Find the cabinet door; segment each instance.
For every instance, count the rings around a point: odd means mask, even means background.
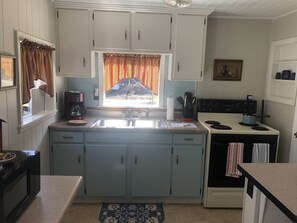
[[[52,151],[52,174],[55,175],[61,175],[80,176],[84,176],[84,159],[83,144],[53,144]],[[78,195],[84,195],[84,186],[83,186],[78,190]]]
[[[133,31],[133,41],[132,43],[133,49],[140,50],[154,51],[169,52],[170,50],[171,34],[171,15],[167,14],[162,14],[140,13],[135,13],[133,19],[134,28]]]
[[[88,196],[126,196],[126,145],[107,145],[101,144],[103,145],[86,145],[86,190]]]
[[[95,49],[130,49],[130,12],[122,12],[100,11],[94,11],[93,16],[94,43],[93,44]]]
[[[204,65],[205,39],[205,31],[204,16],[186,15],[177,15],[176,21],[175,44],[175,56],[173,66],[173,75],[172,80],[180,80],[197,81],[202,80],[203,69]]]
[[[90,76],[89,59],[89,40],[88,17],[88,10],[78,10],[58,9],[58,35],[59,53],[58,74],[66,76],[83,77]]]
[[[201,196],[202,174],[203,169],[202,150],[202,146],[196,145],[176,145],[173,149],[173,155],[172,178],[172,196]]]
[[[139,196],[170,196],[170,180],[171,158],[171,146],[145,145],[131,145],[132,163],[132,170],[131,195],[136,197]]]

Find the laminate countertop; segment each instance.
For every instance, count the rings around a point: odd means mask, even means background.
[[[94,127],[94,123],[96,122],[98,118],[87,117],[83,120],[85,120],[87,124],[79,126],[69,125],[66,120],[61,120],[54,123],[49,126],[50,129],[60,131],[83,131],[85,132],[90,131],[121,132],[137,132],[160,133],[185,133],[185,134],[189,133],[198,134],[202,133],[207,133],[207,129],[200,124],[199,122],[195,121],[187,123],[180,120],[171,121],[163,120],[166,126],[165,128],[149,128],[151,127],[134,128],[106,127]],[[105,117],[104,119],[109,119]]]
[[[297,181],[297,164],[291,163],[274,163],[264,164],[246,163],[242,163],[237,167],[242,173],[249,181],[253,185],[254,185],[269,199],[293,222],[297,222],[297,195],[296,191]]]
[[[82,176],[41,176],[41,189],[34,200],[19,218],[17,221],[19,223],[30,223],[34,222],[43,223],[57,223],[61,221],[63,216],[67,209],[71,204],[81,184],[82,180]]]

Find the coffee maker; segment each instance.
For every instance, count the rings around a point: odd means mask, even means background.
[[[84,119],[84,115],[86,114],[86,109],[84,105],[84,93],[77,91],[68,91],[64,93],[65,107],[65,118],[68,120],[80,120]]]

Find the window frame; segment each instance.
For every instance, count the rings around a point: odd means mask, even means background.
[[[98,74],[99,84],[98,82],[99,96],[99,107],[115,108],[117,106],[104,106],[103,104],[104,84],[103,71],[104,67],[103,56],[104,53],[122,53],[129,54],[127,53],[136,54],[145,54],[150,55],[148,54],[156,55],[156,54],[161,56],[160,63],[160,67],[159,88],[159,102],[158,106],[152,107],[150,108],[164,108],[163,104],[164,100],[165,81],[166,61],[166,57],[168,57],[168,62],[169,60],[168,67],[169,74],[171,70],[170,61],[173,59],[171,54],[158,53],[130,52],[122,52],[100,51],[93,51],[92,54],[92,72],[96,72]],[[140,106],[122,106],[117,108],[125,108],[129,107],[134,108],[146,108],[149,106],[138,107]]]
[[[56,102],[56,93],[53,98],[46,94],[44,95],[44,99],[42,103],[44,103],[44,110],[35,114],[32,114],[32,107],[31,110],[31,114],[29,115],[23,116],[22,92],[22,74],[21,76],[22,71],[21,67],[20,40],[27,39],[31,41],[50,46],[50,47],[55,48],[55,44],[38,38],[16,30],[17,52],[17,57],[18,61],[17,66],[18,75],[17,79],[18,95],[18,114],[19,132],[22,132],[35,125],[39,122],[53,116],[57,115]],[[56,57],[56,51],[52,51],[53,80],[54,92],[56,92],[55,80],[56,74],[56,69],[55,65]],[[41,102],[36,102],[39,103]]]

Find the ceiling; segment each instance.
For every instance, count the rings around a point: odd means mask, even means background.
[[[280,17],[291,13],[297,11],[297,0],[192,0],[192,5],[188,8],[197,9],[209,9],[214,12],[209,17],[237,17],[250,18],[271,19]],[[166,7],[162,5],[161,0],[51,0],[57,2],[67,2],[100,3],[104,4],[125,5],[136,5]]]

